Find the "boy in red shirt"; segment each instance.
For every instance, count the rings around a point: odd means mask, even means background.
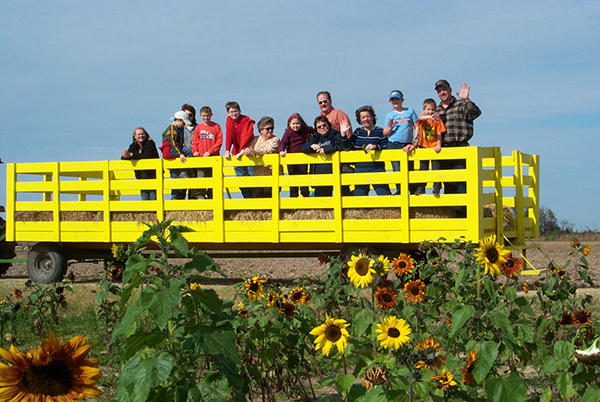
[[[205,106],[201,108],[200,113],[203,122],[195,127],[192,142],[192,148],[193,156],[198,157],[218,156],[223,142],[222,130],[219,124],[212,122],[213,113],[210,107]],[[207,198],[212,200],[212,189],[201,189],[196,191],[196,199],[202,199]],[[199,168],[197,171],[197,177],[212,177],[212,168]]]
[[[255,122],[247,116],[241,114],[240,105],[236,102],[228,102],[226,105],[228,116],[226,120],[226,140],[225,153],[224,157],[230,161],[232,154],[237,155],[243,149],[247,148],[254,135],[253,129]],[[234,170],[237,176],[253,176],[253,171],[251,166],[235,166]],[[240,188],[244,198],[252,198],[253,188]]]
[[[435,119],[437,105],[434,99],[428,98],[423,103],[423,112],[419,117],[419,122],[422,134],[418,146],[420,148],[433,148],[437,154],[440,152],[442,143],[442,135],[446,130],[444,124],[439,118]],[[436,182],[433,186],[433,195],[439,195],[441,188],[441,182]],[[417,196],[425,193],[425,183],[419,184],[415,193]],[[428,170],[429,166],[429,160],[421,160],[420,165],[420,170]],[[438,160],[432,160],[431,163],[432,170],[440,170],[440,164]]]

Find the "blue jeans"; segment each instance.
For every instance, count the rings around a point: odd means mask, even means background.
[[[253,176],[253,170],[252,166],[237,166],[233,168],[235,172],[237,177],[246,176]],[[240,190],[242,194],[243,198],[253,198],[253,188],[241,188],[240,186]]]
[[[185,189],[173,189],[171,193],[173,199],[185,199],[186,194],[187,190]],[[182,173],[182,169],[170,169],[171,178],[179,178],[181,173]],[[182,148],[181,153],[187,157],[192,157],[194,152],[189,148]],[[171,146],[171,152],[174,156],[175,153],[174,149]],[[191,177],[191,176],[188,172],[188,176]]]
[[[387,149],[402,149],[410,143],[388,142]],[[400,162],[392,161],[392,168],[394,172],[400,171]],[[413,172],[414,168],[414,161],[408,161],[408,170]],[[409,190],[412,194],[416,189],[416,185],[409,185]],[[399,195],[401,187],[400,182],[397,185],[397,193]]]
[[[380,166],[372,166],[372,163],[357,163],[355,169],[355,173],[378,172],[385,172],[385,168]],[[388,184],[372,184],[373,187],[377,195],[391,195],[391,193]],[[370,185],[355,185],[354,196],[368,196],[370,189]]]
[[[427,160],[421,160],[420,163],[420,169],[421,171],[430,169],[429,168],[429,161]],[[432,160],[431,163],[431,170],[440,170],[440,161],[438,160]],[[416,188],[423,187],[423,191],[425,189],[426,185],[426,183],[419,183]],[[441,187],[441,183],[437,182],[435,183],[434,184],[434,189],[436,188],[440,189]]]
[[[444,194],[466,194],[466,182],[444,182]],[[458,159],[456,160],[448,160],[440,161],[440,168],[445,170],[460,169],[466,169],[466,159]],[[454,206],[457,218],[466,218],[466,206]],[[452,147],[458,147],[469,146],[468,142],[464,142],[459,145],[452,145]]]

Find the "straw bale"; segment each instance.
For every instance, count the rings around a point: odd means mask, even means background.
[[[99,222],[104,220],[104,216],[103,211],[60,211],[60,217],[61,221],[86,222]]]
[[[157,214],[154,212],[112,212],[111,215],[112,221],[127,222],[157,222]]]
[[[209,210],[191,210],[187,211],[165,211],[165,219],[172,219],[181,222],[194,222],[213,221],[214,219],[213,211]]]
[[[53,211],[15,211],[15,220],[25,222],[49,222],[53,221]]]
[[[333,209],[300,209],[298,210],[281,210],[280,216],[282,220],[334,220],[334,213]]]
[[[503,227],[509,227],[513,225],[513,215],[511,209],[507,206],[503,206]],[[484,217],[497,217],[497,208],[496,204],[486,204],[483,208]]]
[[[385,219],[401,219],[401,212],[400,208],[349,208],[343,210],[343,219],[355,220],[366,219],[364,220]]]
[[[272,220],[272,211],[268,210],[233,210],[229,211],[225,211],[225,220],[232,221],[267,221]]]
[[[410,219],[442,219],[455,218],[456,214],[454,208],[449,206],[444,207],[416,207],[410,208]]]

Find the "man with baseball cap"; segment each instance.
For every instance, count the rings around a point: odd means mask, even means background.
[[[442,138],[442,148],[449,147],[456,147],[469,146],[468,141],[473,137],[473,121],[481,115],[481,111],[469,98],[470,88],[464,81],[460,86],[460,92],[457,92],[458,99],[452,95],[452,88],[447,80],[441,79],[435,83],[435,89],[441,101],[437,108],[437,113],[447,129]],[[461,193],[466,193],[466,182],[444,182],[444,194]],[[440,169],[465,169],[466,165],[466,161],[462,159],[460,160],[450,160],[440,161]],[[466,207],[456,207],[457,217],[466,217]]]

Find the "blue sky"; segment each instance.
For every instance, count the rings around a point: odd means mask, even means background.
[[[437,98],[433,84],[440,78],[448,79],[456,92],[464,80],[471,86],[471,98],[484,112],[476,122],[472,145],[501,147],[505,155],[514,149],[541,156],[541,203],[580,228],[600,229],[600,220],[596,205],[600,190],[600,106],[592,98],[600,86],[600,51],[598,47],[600,2],[590,1],[483,1],[391,1],[365,2],[267,1],[185,2],[163,1],[0,1],[0,158],[9,163],[119,159],[121,150],[129,145],[133,129],[142,124],[154,138],[159,138],[172,115],[185,101],[199,108],[206,104],[213,108],[214,120],[224,126],[226,101],[236,100],[255,121],[266,114],[275,118],[277,135],[282,135],[288,116],[297,111],[311,122],[319,111],[314,97],[319,90],[330,90],[334,105],[352,116],[358,107],[371,103],[381,119],[391,109],[386,97],[393,88],[403,90],[406,105],[420,111],[423,98]],[[5,165],[0,166],[0,205],[5,201]]]

